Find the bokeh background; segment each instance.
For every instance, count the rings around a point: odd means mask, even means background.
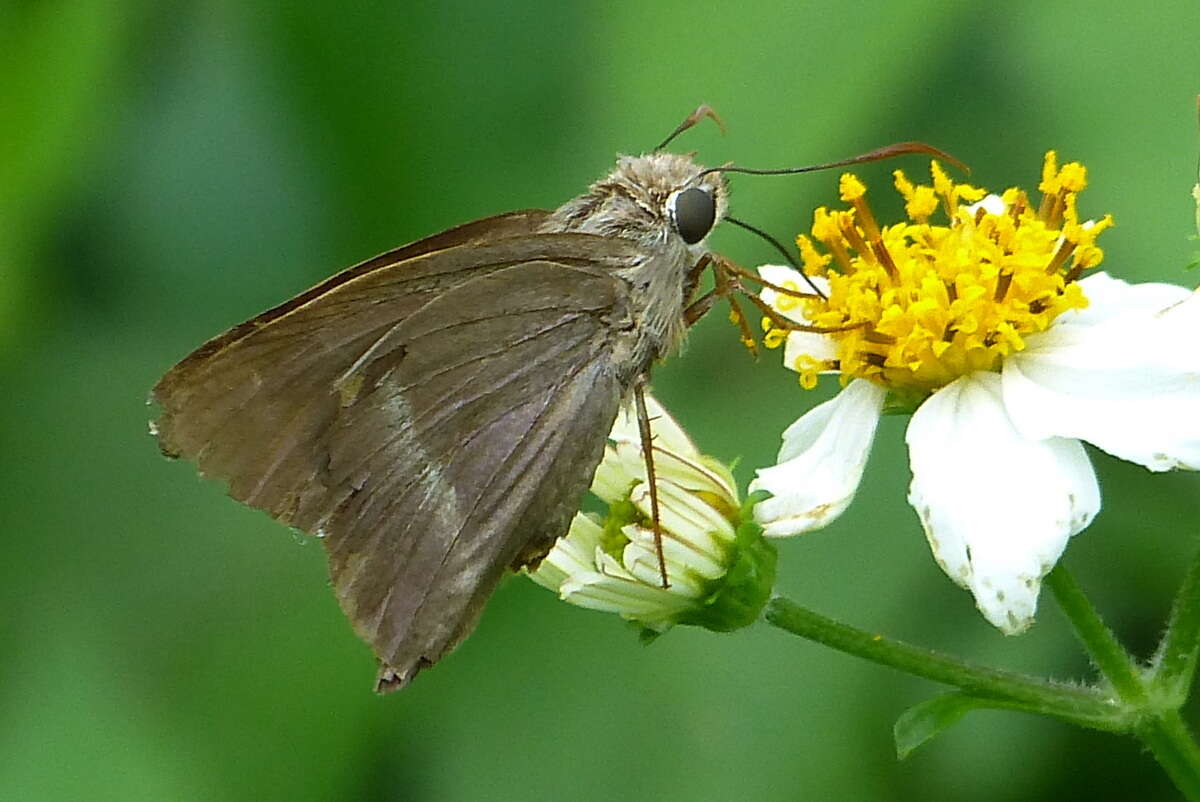
[[[1174,799],[1174,793],[1134,742],[1009,713],[977,713],[902,763],[892,753],[891,722],[939,688],[759,627],[726,637],[680,628],[647,648],[616,618],[569,607],[521,578],[505,583],[469,642],[402,694],[372,696],[373,658],[346,625],[328,588],[321,547],[226,498],[221,487],[161,458],[146,431],[148,390],[159,375],[204,339],[364,257],[470,219],[512,208],[558,205],[608,169],[616,152],[649,149],[700,101],[715,105],[730,126],[725,137],[707,122],[678,142],[708,162],[780,167],[842,157],[897,140],[927,139],[970,163],[983,186],[1035,185],[1043,152],[1052,146],[1091,169],[1083,212],[1115,214],[1105,266],[1125,278],[1195,283],[1191,186],[1196,179],[1200,9],[1193,0],[1138,6],[1124,2],[686,3],[607,2],[171,3],[93,0],[0,3],[0,566],[0,798],[18,800],[972,799]],[[990,663],[1068,679],[1090,674],[1050,598],[1030,634],[1004,639],[937,570],[904,495],[908,477],[900,419],[885,420],[858,501],[830,529],[781,544],[781,592],[850,622]],[[1152,648],[1200,521],[1200,482],[1192,475],[1154,476],[1094,453],[1105,492],[1104,513],[1069,549],[1067,561],[1114,626],[1141,655]],[[802,395],[773,352],[753,362],[720,312],[699,326],[685,354],[655,372],[656,389],[709,453],[739,461],[742,483],[773,457],[782,428],[833,388]],[[835,201],[836,174],[781,178],[733,177],[735,213],[787,240],[808,223],[811,206]],[[763,243],[729,228],[713,235],[713,246],[746,265],[773,259]],[[889,164],[861,170],[883,209]],[[995,504],[1016,504],[997,477]]]

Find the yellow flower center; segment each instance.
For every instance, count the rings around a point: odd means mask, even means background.
[[[1086,170],[1076,162],[1058,167],[1053,150],[1046,155],[1041,184],[1042,199],[1035,209],[1022,189],[1011,188],[998,197],[970,185],[954,183],[936,161],[931,166],[933,187],[914,185],[900,170],[894,173],[896,190],[905,198],[908,221],[880,228],[867,204],[865,186],[851,173],[841,177],[841,198],[853,208],[842,211],[816,210],[810,237],[801,234],[797,239],[806,273],[829,281],[828,298],[796,298],[777,293],[773,306],[781,312],[799,306],[810,323],[836,340],[837,360],[823,361],[800,355],[794,365],[805,387],[815,386],[819,371],[840,370],[843,383],[864,377],[905,395],[921,397],[969,372],[997,369],[1006,355],[1024,349],[1024,335],[1045,330],[1060,313],[1088,305],[1077,281],[1084,270],[1099,265],[1104,253],[1094,244],[1098,234],[1113,224],[1111,217],[1080,224],[1075,197],[1086,185]],[[764,319],[767,346],[781,344],[787,332]],[[940,208],[949,218],[949,225],[931,224],[928,219]]]

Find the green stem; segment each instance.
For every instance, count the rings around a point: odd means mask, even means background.
[[[1140,712],[1132,731],[1148,748],[1186,799],[1200,802],[1200,750],[1177,711],[1184,697],[1173,698],[1157,692],[1157,684],[1147,684],[1134,660],[1115,638],[1065,567],[1060,563],[1047,577],[1047,583],[1073,626],[1077,636],[1102,674],[1124,703]],[[1164,654],[1170,654],[1174,665],[1190,679],[1195,663],[1196,612],[1188,608],[1195,607],[1197,565],[1193,566],[1178,597],[1171,628],[1165,640]]]
[[[1193,802],[1200,800],[1200,749],[1176,710],[1168,710],[1148,718],[1134,730],[1137,735],[1149,749],[1184,797]]]
[[[1165,697],[1181,704],[1186,700],[1196,671],[1198,651],[1200,651],[1200,550],[1197,550],[1185,579],[1176,596],[1169,621],[1155,661],[1157,667],[1154,680],[1155,688]]]
[[[1145,707],[1148,700],[1146,692],[1132,657],[1123,648],[1109,628],[1104,624],[1099,615],[1064,565],[1060,562],[1046,577],[1046,582],[1075,630],[1075,634],[1104,677],[1123,700],[1138,707]]]
[[[850,654],[918,676],[957,687],[972,694],[1017,703],[1025,710],[1051,715],[1087,727],[1112,731],[1128,730],[1129,722],[1123,709],[1093,690],[1053,683],[1031,676],[973,665],[947,655],[890,639],[846,625],[804,608],[783,597],[774,597],[765,609],[765,621],[781,629]]]

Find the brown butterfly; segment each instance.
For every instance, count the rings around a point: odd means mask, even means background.
[[[468,223],[360,263],[206,343],[165,374],[151,393],[163,412],[152,427],[165,454],[195,461],[204,475],[226,481],[231,496],[323,540],[338,601],[359,636],[371,645],[381,664],[376,690],[403,688],[420,670],[437,662],[473,631],[486,601],[506,570],[537,562],[566,530],[599,461],[620,404],[639,390],[653,362],[677,349],[689,325],[709,308],[718,293],[691,300],[709,255],[703,241],[726,213],[727,185],[721,168],[705,169],[687,156],[656,152],[620,158],[612,172],[554,211],[518,211]],[[713,112],[702,105],[671,137]]]
[[[537,561],[566,530],[597,465],[620,404],[654,361],[675,350],[686,332],[685,309],[694,290],[705,237],[726,209],[726,181],[685,156],[658,152],[620,159],[615,170],[555,211],[520,211],[475,221],[365,261],[206,343],[168,372],[151,393],[163,412],[154,425],[164,454],[194,460],[205,475],[228,482],[230,495],[324,541],[338,600],[357,632],[381,660],[378,690],[399,689],[467,637],[504,571]]]

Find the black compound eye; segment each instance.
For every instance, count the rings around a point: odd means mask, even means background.
[[[716,208],[713,196],[700,188],[692,187],[677,194],[674,199],[674,224],[678,232],[688,245],[700,242],[709,232],[714,224]]]

